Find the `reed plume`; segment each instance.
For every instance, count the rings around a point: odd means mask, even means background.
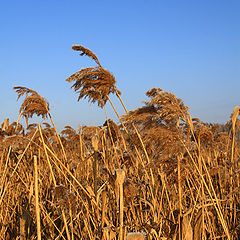
[[[47,117],[49,110],[49,104],[46,99],[45,99],[42,97],[35,91],[25,87],[17,86],[13,88],[16,92],[18,95],[17,101],[21,96],[27,95],[26,96],[19,110],[22,115],[27,118],[31,118],[35,113],[37,116],[41,116],[43,118]]]
[[[146,95],[151,98],[150,101],[146,102],[147,107],[148,106],[153,106],[157,108],[157,113],[155,117],[152,119],[155,120],[160,119],[168,124],[179,125],[180,120],[181,121],[185,122],[187,121],[188,111],[188,107],[184,105],[182,100],[181,99],[176,97],[173,93],[171,93],[164,91],[160,88],[154,88],[146,92]]]
[[[80,51],[80,53],[81,51],[80,56],[84,56],[85,55],[89,57],[90,58],[92,58],[101,68],[101,65],[96,55],[90,50],[80,45],[74,45],[73,44],[72,49],[76,51]]]
[[[81,56],[85,55],[94,60],[98,65],[97,67],[93,67],[85,68],[71,75],[66,81],[71,82],[76,82],[72,86],[75,92],[79,93],[78,101],[83,98],[88,98],[88,101],[93,103],[97,102],[99,107],[103,107],[109,99],[109,93],[116,93],[120,94],[120,91],[117,90],[115,86],[116,82],[115,78],[112,73],[102,67],[98,59],[94,53],[88,49],[80,45],[74,45],[72,48],[73,50],[81,52]]]
[[[181,99],[176,97],[173,93],[166,92],[159,88],[153,88],[145,93],[151,99],[148,101],[144,101],[144,106],[135,110],[131,111],[127,114],[122,117],[122,120],[128,123],[133,123],[141,126],[141,128],[150,128],[153,124],[158,125],[165,125],[173,127],[178,127],[181,122],[186,122],[189,114],[188,111],[188,107],[184,105]]]

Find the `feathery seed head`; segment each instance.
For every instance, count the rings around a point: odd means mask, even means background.
[[[18,97],[18,99],[25,94],[26,96],[20,108],[20,112],[22,112],[22,115],[26,117],[26,118],[30,118],[35,114],[38,116],[42,116],[42,118],[47,117],[49,109],[49,104],[46,99],[45,99],[42,97],[35,91],[25,87],[21,87],[20,86],[12,88],[17,91]]]
[[[96,61],[96,63],[100,66],[101,66],[97,57],[92,51],[80,45],[74,45],[73,44],[72,49],[76,51],[80,51],[80,53],[81,51],[80,56],[84,56],[85,55],[91,58]]]
[[[79,93],[78,101],[83,98],[88,98],[89,102],[93,103],[97,102],[99,107],[103,107],[106,103],[108,99],[109,93],[116,93],[121,94],[121,92],[117,90],[115,86],[116,82],[115,78],[112,73],[102,67],[97,58],[96,55],[89,50],[79,45],[74,45],[73,48],[74,50],[83,52],[79,55],[85,55],[93,59],[97,62],[98,66],[94,67],[85,68],[71,75],[66,81],[70,82],[74,81],[75,82],[72,86],[75,92]]]

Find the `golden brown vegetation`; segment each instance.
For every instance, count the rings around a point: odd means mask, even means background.
[[[19,97],[26,96],[20,108],[19,118],[23,115],[27,121],[26,129],[18,121],[10,124],[7,118],[0,127],[0,239],[98,239],[180,239],[184,240],[217,239],[240,239],[240,201],[239,154],[240,132],[239,107],[235,108],[229,121],[224,125],[202,123],[199,119],[192,119],[187,108],[181,100],[174,95],[159,88],[153,88],[146,93],[149,99],[141,108],[128,112],[123,103],[119,92],[115,86],[116,82],[114,76],[107,70],[103,69],[96,55],[82,46],[73,46],[73,49],[95,60],[98,66],[84,69],[72,75],[67,81],[74,81],[73,88],[79,95],[79,99],[87,98],[92,102],[97,102],[100,107],[104,107],[107,101],[111,102],[108,94],[115,93],[126,110],[126,115],[119,117],[120,125],[107,118],[103,126],[96,127],[82,126],[76,130],[69,126],[65,127],[59,135],[49,111],[49,103],[35,91],[22,87],[14,87]],[[28,120],[35,114],[44,118],[40,124],[28,124]],[[46,117],[50,118],[51,124],[44,122]]]

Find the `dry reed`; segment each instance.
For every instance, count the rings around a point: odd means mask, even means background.
[[[227,124],[208,124],[191,117],[183,101],[171,93],[166,92],[159,88],[153,88],[146,93],[149,98],[142,107],[126,113],[121,119],[122,124],[118,125],[106,117],[106,122],[100,127],[81,126],[77,131],[68,125],[58,134],[51,116],[48,102],[35,91],[24,87],[15,87],[19,98],[25,95],[18,117],[25,116],[28,126],[21,125],[18,121],[11,123],[6,118],[0,127],[0,239],[93,239],[189,239],[239,239],[240,233],[240,197],[239,193],[240,179],[239,173],[240,143],[240,130],[239,107],[235,108]],[[85,97],[102,107],[110,100],[109,93],[119,94],[115,87],[116,81],[113,75],[102,67],[96,55],[82,46],[73,46],[73,49],[91,58],[97,63],[97,67],[82,69],[67,80],[74,81],[73,87],[79,94],[79,99]],[[34,114],[44,118],[39,124],[28,123]],[[43,122],[46,117],[50,118],[52,124]]]

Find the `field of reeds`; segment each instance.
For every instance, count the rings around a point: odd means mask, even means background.
[[[112,73],[103,68],[95,54],[82,46],[76,45],[72,49],[94,60],[97,66],[83,69],[75,73],[67,79],[78,96],[78,100],[85,98],[99,106],[106,114],[106,121],[100,126],[79,126],[78,130],[66,125],[60,133],[56,129],[53,116],[51,116],[49,103],[35,90],[19,86],[13,87],[21,104],[18,120],[12,123],[6,118],[0,127],[0,239],[13,239],[92,239],[130,239],[177,239],[181,240],[220,239],[240,239],[240,162],[240,132],[239,107],[235,107],[226,124],[208,124],[190,116],[188,107],[172,93],[166,92],[160,88],[153,88],[146,93],[149,100],[140,108],[131,111],[127,110],[121,97],[121,93],[116,87],[116,81]],[[120,117],[111,100],[111,94],[115,93],[126,113]],[[117,124],[107,117],[105,106],[109,101],[119,120]],[[41,124],[29,124],[29,119],[35,115],[41,118]],[[25,127],[18,121],[23,118],[27,122]]]

